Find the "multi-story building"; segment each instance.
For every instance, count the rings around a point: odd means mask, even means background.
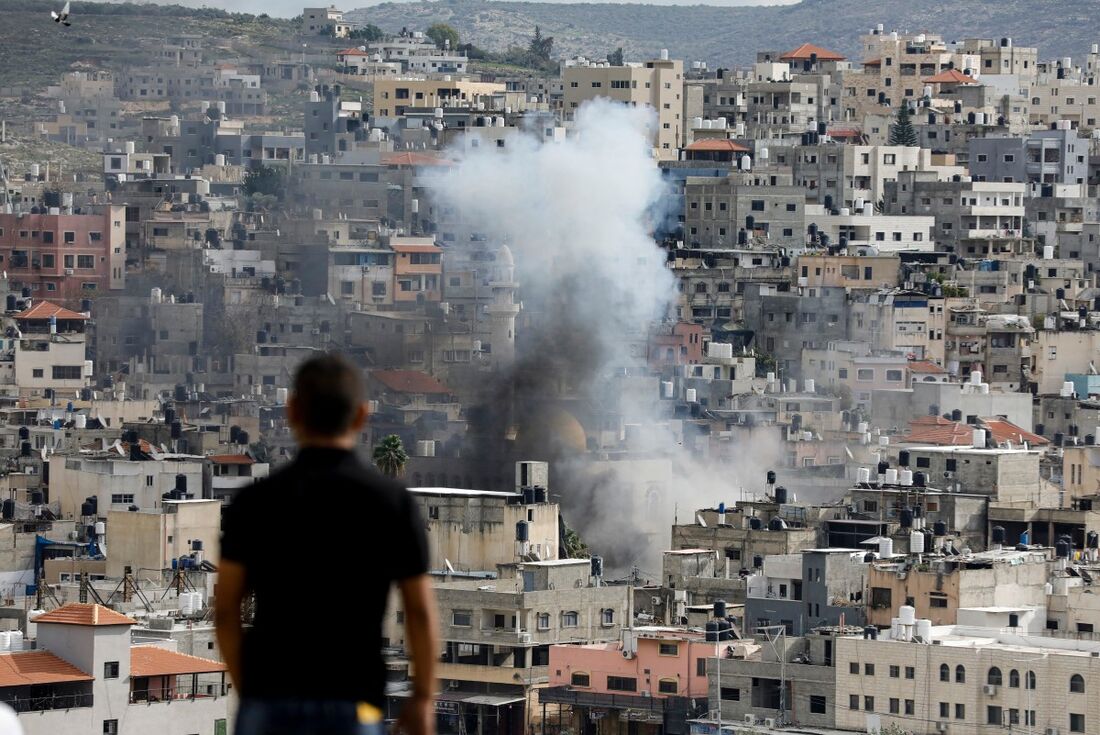
[[[659,159],[676,159],[678,149],[685,143],[684,104],[683,61],[669,59],[666,51],[662,51],[661,58],[638,63],[629,63],[622,66],[612,66],[606,63],[568,62],[562,71],[564,90],[564,120],[571,121],[584,101],[604,98],[634,106],[647,106],[656,112],[658,120],[653,136],[654,148]]]
[[[319,8],[304,8],[301,17],[301,31],[303,35],[330,35],[336,38],[346,38],[352,26],[344,21],[343,12],[334,6]]]
[[[741,247],[760,238],[773,247],[801,247],[805,241],[804,195],[800,188],[792,184],[789,172],[785,169],[759,169],[751,172],[732,172],[722,178],[688,176],[684,186],[685,203],[683,228],[685,243],[691,248],[717,249]]]
[[[860,625],[864,617],[863,602],[867,564],[864,551],[855,549],[825,548],[803,550],[793,554],[768,556],[764,558],[762,570],[749,578],[744,617],[746,627],[784,626],[788,635],[800,636],[813,627],[849,624]]]

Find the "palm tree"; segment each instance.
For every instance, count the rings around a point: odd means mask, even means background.
[[[408,456],[403,447],[402,440],[396,435],[392,434],[383,438],[373,451],[373,459],[375,464],[382,473],[388,477],[395,478],[403,475]]]

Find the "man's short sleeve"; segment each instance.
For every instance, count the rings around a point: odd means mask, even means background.
[[[242,563],[247,563],[249,550],[254,547],[253,541],[250,537],[250,525],[247,518],[247,491],[243,491],[223,510],[222,523],[222,530],[220,542],[220,557],[227,560]]]
[[[397,553],[393,567],[393,578],[399,581],[424,574],[429,571],[429,556],[427,535],[423,520],[413,496],[404,488],[400,489],[399,516],[397,520],[399,531],[397,541]]]

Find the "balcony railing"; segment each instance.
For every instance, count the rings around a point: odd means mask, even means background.
[[[89,692],[86,693],[62,694],[51,694],[46,696],[22,698],[2,701],[8,705],[17,712],[29,712],[76,708],[93,706],[93,695]]]
[[[146,689],[137,689],[130,691],[130,704],[166,702],[173,701],[207,699],[213,700],[226,695],[226,690],[223,684],[213,684],[207,686],[201,685],[195,689],[188,687],[179,687],[167,690],[162,687]],[[89,707],[91,694],[89,698]]]

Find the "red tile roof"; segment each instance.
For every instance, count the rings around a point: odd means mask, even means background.
[[[44,650],[29,651],[0,654],[0,688],[82,681],[95,681],[93,677],[52,653]]]
[[[226,671],[226,665],[220,662],[175,652],[153,645],[131,646],[131,675],[137,677],[206,673]]]
[[[875,59],[871,59],[863,62],[863,66],[881,66],[882,63],[881,59],[877,58]]]
[[[357,48],[350,48],[337,52],[337,56],[369,56],[368,53]]]
[[[56,316],[58,319],[79,320],[87,319],[83,314],[72,311],[60,306],[47,301],[41,301],[32,305],[32,307],[15,315],[15,319],[48,319],[52,316]]]
[[[370,373],[370,377],[377,380],[390,390],[405,393],[434,394],[450,394],[450,390],[438,380],[424,372],[412,370],[375,370]]]
[[[914,373],[937,374],[947,373],[946,369],[927,360],[913,360],[908,363],[909,370]]]
[[[845,56],[809,43],[805,43],[797,48],[779,57],[781,61],[804,60],[808,60],[815,55],[818,61],[836,61],[845,60]]]
[[[381,164],[389,166],[451,166],[452,162],[446,159],[424,153],[416,152],[386,153],[381,158]]]
[[[698,151],[717,152],[750,152],[751,149],[728,139],[701,139],[687,146],[685,150],[694,152]]]
[[[222,454],[218,455],[209,455],[207,458],[212,462],[217,464],[238,465],[250,465],[256,463],[253,458],[244,454]]]
[[[837,128],[835,129],[828,129],[827,135],[832,138],[857,138],[862,137],[863,134],[861,130],[856,128]]]
[[[70,603],[37,617],[35,623],[50,623],[93,626],[120,625],[132,625],[137,622],[129,617],[101,605],[89,603]]]
[[[994,442],[998,444],[1010,441],[1014,446],[1019,446],[1026,442],[1030,445],[1048,445],[1050,441],[1041,436],[1025,430],[1005,420],[991,418],[989,419],[981,419],[981,422],[989,433]]]
[[[922,82],[933,84],[978,84],[977,80],[960,72],[955,69],[948,69],[930,77],[924,78]]]

